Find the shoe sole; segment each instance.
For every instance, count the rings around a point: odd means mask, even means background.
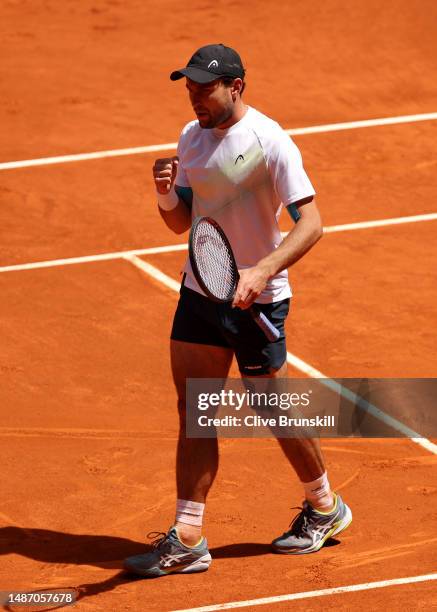
[[[308,554],[316,552],[320,550],[328,539],[342,532],[351,524],[352,520],[352,513],[349,507],[345,505],[346,510],[345,515],[339,524],[337,524],[318,542],[312,546],[305,549],[296,549],[290,550],[273,547],[274,553],[294,555],[303,554]]]
[[[194,573],[207,571],[212,561],[211,555],[208,553],[189,565],[187,566],[178,566],[174,568],[170,568],[166,571],[156,567],[149,569],[144,569],[135,566],[131,566],[127,563],[124,564],[124,569],[129,573],[151,578],[164,576],[179,573]]]

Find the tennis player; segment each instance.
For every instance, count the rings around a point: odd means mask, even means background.
[[[185,68],[172,72],[170,78],[174,81],[184,78],[193,110],[197,118],[185,126],[179,139],[177,156],[156,160],[153,171],[160,214],[168,227],[178,234],[189,230],[193,218],[202,215],[211,216],[219,222],[230,241],[240,272],[240,281],[232,304],[216,304],[206,297],[197,283],[187,260],[178,304],[171,334],[171,360],[173,377],[177,392],[180,423],[176,468],[177,496],[175,525],[155,540],[153,551],[125,559],[124,569],[142,576],[160,576],[177,572],[187,573],[207,570],[211,562],[206,540],[202,534],[202,523],[207,495],[216,475],[218,464],[218,439],[192,439],[185,436],[186,378],[226,378],[235,354],[242,376],[287,377],[285,325],[291,294],[287,269],[302,257],[322,236],[321,220],[314,198],[315,192],[304,169],[298,148],[276,122],[244,103],[245,73],[240,57],[236,51],[221,44],[211,44],[196,51]],[[302,509],[287,531],[272,541],[272,551],[288,554],[317,552],[330,536],[340,533],[352,520],[351,511],[338,494],[331,490],[318,439],[288,438],[277,440],[301,482],[305,498]],[[281,332],[277,341],[269,342],[246,311],[254,303]],[[281,239],[278,221],[283,206],[288,207],[296,223],[285,239]]]

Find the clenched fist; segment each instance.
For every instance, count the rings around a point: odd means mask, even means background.
[[[157,159],[153,167],[153,173],[154,179],[158,193],[165,194],[169,193],[176,177],[177,171],[178,159],[177,155],[170,158]]]

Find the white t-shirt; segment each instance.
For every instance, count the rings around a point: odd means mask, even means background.
[[[276,249],[282,240],[278,224],[279,217],[282,207],[316,194],[303,167],[299,150],[279,124],[250,106],[242,119],[228,129],[202,129],[197,120],[187,124],[183,130],[178,145],[179,164],[175,182],[177,186],[191,188],[193,194],[192,217],[210,216],[220,224],[229,240],[239,269],[253,267],[261,259]],[[291,296],[287,269],[270,279],[265,289],[256,301],[260,303],[275,302]],[[186,275],[185,286],[203,294],[192,272],[188,258],[184,268]]]

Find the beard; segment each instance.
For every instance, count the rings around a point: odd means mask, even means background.
[[[227,108],[219,114],[212,115],[208,112],[207,114],[198,117],[199,124],[202,129],[212,129],[217,127],[228,121],[232,115],[232,108]]]

